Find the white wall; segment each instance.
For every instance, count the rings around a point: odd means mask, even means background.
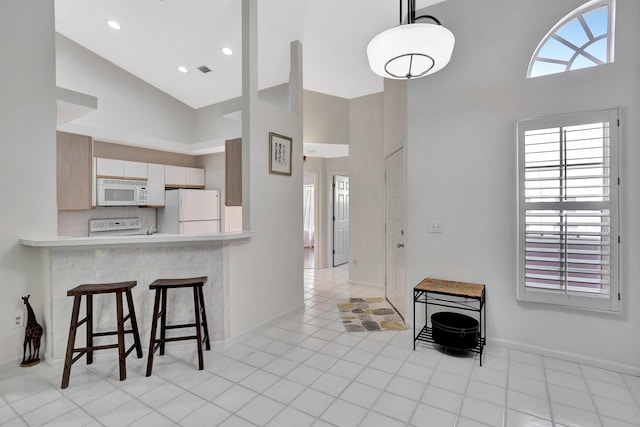
[[[249,241],[227,245],[228,278],[230,293],[230,335],[234,337],[255,327],[263,325],[266,321],[303,305],[302,205],[302,49],[298,42],[292,45],[290,94],[292,98],[291,112],[280,109],[258,99],[257,80],[257,0],[243,0],[243,107],[242,111],[243,129],[243,228],[254,233]],[[269,142],[268,135],[270,131],[292,137],[292,176],[268,174]]]
[[[55,34],[56,52],[57,86],[98,97],[98,109],[68,124],[62,125],[59,129],[91,136],[97,139],[171,151],[185,152],[185,145],[195,141],[195,115],[193,109],[99,56],[61,35]]]
[[[638,218],[640,214],[640,169],[636,167],[640,160],[640,121],[640,57],[638,53],[640,2],[633,0],[618,0],[615,63],[598,67],[527,80],[525,76],[530,57],[540,40],[555,23],[584,1],[528,0],[513,1],[487,0],[480,2],[451,0],[427,9],[456,35],[456,45],[450,65],[434,75],[408,83],[408,110],[409,128],[407,149],[408,201],[407,279],[410,287],[426,276],[486,283],[487,289],[488,341],[528,347],[536,351],[549,351],[640,373],[640,342],[638,331],[640,323],[640,247]],[[518,119],[554,114],[598,109],[621,105],[623,113],[621,129],[622,151],[621,223],[622,239],[622,283],[623,313],[618,315],[589,312],[516,301],[516,123]],[[443,234],[428,234],[428,220],[441,221]]]
[[[354,283],[378,286],[384,286],[384,251],[383,182],[383,160],[382,115],[383,95],[379,93],[350,100],[350,150],[349,154],[350,202],[350,234],[349,243],[350,249],[349,280]]]
[[[43,321],[43,292],[41,288],[40,251],[20,246],[19,239],[27,235],[55,235],[57,227],[56,208],[56,146],[55,137],[56,115],[54,26],[53,0],[30,1],[16,0],[3,0],[0,4],[0,51],[3,55],[0,70],[0,143],[2,150],[0,161],[0,193],[5,198],[0,207],[0,279],[3,294],[0,303],[0,363],[21,358],[25,328],[9,329],[15,309],[25,309],[20,296],[31,294],[30,302],[35,311],[37,320],[47,328]]]
[[[385,79],[384,83],[383,104],[383,150],[385,159],[397,150],[405,145],[407,137],[407,82],[402,80]]]
[[[234,139],[240,137],[242,132],[242,123],[240,111],[241,107],[241,98],[234,98],[234,99],[218,103],[195,110],[195,140],[199,143],[207,141],[214,141],[224,149],[224,142],[229,139]],[[231,116],[224,117],[229,114]]]
[[[304,109],[304,143],[331,144],[348,144],[350,137],[350,105],[347,99],[311,91],[306,90],[303,95]]]

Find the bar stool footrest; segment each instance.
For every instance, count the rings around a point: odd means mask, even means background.
[[[195,323],[191,323],[189,324],[171,325],[167,325],[165,326],[165,330],[174,329],[179,329],[183,328],[196,327],[196,325]]]
[[[119,333],[116,331],[106,331],[108,332],[103,332],[93,333],[93,337],[110,336],[116,335]],[[135,331],[131,330],[126,330],[125,329],[124,334],[132,333]]]
[[[153,341],[156,343],[160,343],[159,344],[170,342],[180,341],[191,340],[196,340],[198,337],[195,335],[191,336],[187,336],[173,337],[161,339],[157,339]]]
[[[73,349],[73,352],[84,352],[86,353],[92,351],[96,351],[106,349],[118,348],[118,344],[117,343],[115,344],[111,344],[103,345],[88,347],[78,347]]]

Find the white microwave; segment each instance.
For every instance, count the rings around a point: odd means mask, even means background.
[[[111,179],[103,178],[98,178],[96,183],[97,199],[97,206],[146,206],[148,203],[147,181],[137,180]]]

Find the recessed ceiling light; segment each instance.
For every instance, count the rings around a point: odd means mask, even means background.
[[[184,66],[178,66],[177,69],[182,73],[188,73],[188,69]]]
[[[111,28],[115,30],[120,30],[121,28],[120,24],[117,22],[113,20],[109,20],[108,22],[107,20],[107,25]]]
[[[229,56],[233,55],[233,50],[231,48],[227,47],[223,47],[221,50],[223,54]]]

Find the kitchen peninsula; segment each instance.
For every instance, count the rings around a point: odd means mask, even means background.
[[[225,246],[251,238],[251,233],[229,233],[186,235],[161,233],[152,235],[90,237],[66,237],[22,238],[19,243],[41,251],[44,291],[44,318],[45,340],[43,344],[45,359],[51,364],[63,363],[73,299],[67,296],[67,290],[84,283],[103,283],[136,280],[138,285],[132,290],[141,339],[148,343],[152,309],[152,296],[148,289],[149,284],[159,278],[172,278],[206,276],[210,279],[204,289],[210,334],[213,341],[225,340],[229,333],[228,319],[229,291],[225,270],[227,263]],[[99,298],[94,299],[95,331],[114,329],[115,321],[115,304],[112,298]],[[170,315],[172,323],[188,323],[193,315],[191,295],[175,293],[170,296],[172,311]]]

